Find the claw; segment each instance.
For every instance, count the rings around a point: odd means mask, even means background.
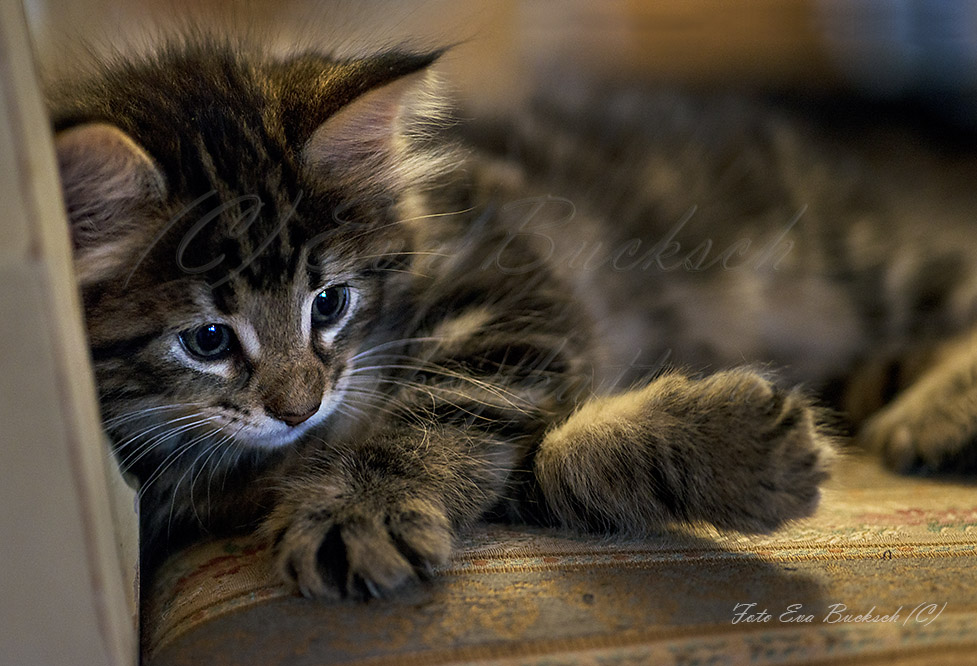
[[[383,595],[381,591],[373,581],[365,578],[363,578],[362,581],[365,586],[372,597],[378,599],[382,599]]]
[[[435,575],[435,570],[433,565],[428,560],[424,560],[419,570],[420,577],[424,580],[428,581],[433,579]]]

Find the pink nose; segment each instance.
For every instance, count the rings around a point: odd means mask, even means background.
[[[318,410],[318,404],[317,406],[302,414],[290,414],[292,413],[275,414],[274,416],[285,423],[289,426],[294,427],[306,421],[314,415]]]

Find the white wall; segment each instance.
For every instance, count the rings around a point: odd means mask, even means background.
[[[119,481],[102,438],[74,280],[48,122],[36,85],[24,18],[16,1],[0,2],[0,295],[0,583],[0,663],[21,666],[135,665],[137,657],[134,545],[136,536],[132,495]],[[118,527],[113,524],[112,499],[127,523]],[[127,561],[123,562],[119,541],[128,542]]]

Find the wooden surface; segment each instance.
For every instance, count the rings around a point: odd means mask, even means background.
[[[754,0],[735,2],[720,0],[605,0],[599,3],[582,0],[566,0],[560,3],[522,2],[523,20],[520,27],[526,53],[544,61],[570,62],[579,67],[595,70],[610,78],[640,78],[666,82],[708,86],[724,85],[809,86],[836,85],[838,79],[828,58],[815,3],[811,0]]]
[[[96,50],[140,48],[162,30],[196,25],[223,33],[248,34],[265,44],[276,44],[281,48],[314,48],[361,54],[401,43],[419,49],[454,45],[441,64],[452,86],[476,105],[508,104],[534,86],[534,76],[554,62],[592,71],[605,78],[622,77],[696,85],[835,86],[841,82],[827,54],[815,0],[472,0],[426,0],[408,3],[385,0],[300,0],[283,3],[272,0],[147,0],[122,4],[108,0],[33,0],[32,25],[46,63],[55,70],[85,53],[79,46],[83,41]]]

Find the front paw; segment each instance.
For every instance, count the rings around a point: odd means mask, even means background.
[[[719,506],[712,522],[718,526],[751,533],[764,533],[779,529],[785,522],[810,516],[818,507],[821,485],[828,477],[835,454],[835,441],[822,424],[817,408],[799,391],[778,387],[762,375],[748,370],[739,369],[718,373],[702,380],[702,390],[712,407],[709,412],[717,441],[723,442],[728,457],[718,470],[715,483],[728,485],[726,510]]]
[[[922,383],[907,390],[892,403],[867,421],[859,432],[858,439],[864,447],[880,455],[887,467],[899,472],[933,472],[954,471],[971,472],[977,469],[977,411],[974,407],[977,391],[970,387],[958,387],[954,390],[941,390],[946,388],[937,384]]]
[[[661,376],[643,389],[588,402],[560,427],[548,433],[535,460],[535,472],[549,510],[558,522],[571,526],[618,529],[640,533],[669,522],[709,522],[721,528],[753,533],[774,531],[787,521],[809,516],[817,507],[822,482],[826,479],[834,452],[833,439],[819,422],[818,411],[800,392],[780,389],[759,373],[744,369],[726,371],[696,381],[676,373]]]
[[[450,526],[443,509],[428,501],[419,499],[384,502],[373,499],[360,502],[328,501],[318,497],[302,503],[282,502],[268,518],[265,527],[272,539],[275,562],[282,578],[292,584],[306,597],[324,599],[383,597],[417,578],[429,577],[434,566],[445,563],[450,553],[452,540]]]

